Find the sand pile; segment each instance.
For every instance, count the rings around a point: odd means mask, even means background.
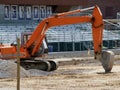
[[[0,60],[0,78],[16,78],[17,74],[17,65],[18,64],[14,63],[14,61],[12,61]],[[24,77],[28,77],[29,75],[29,74],[25,69],[21,67],[20,70],[21,68],[21,73],[20,71],[21,75],[19,76]]]
[[[17,74],[17,65],[18,64],[14,63],[14,61],[0,60],[0,78],[16,78]],[[53,74],[53,72],[48,72],[40,70],[35,69],[25,70],[25,69],[21,67],[20,70],[21,70],[20,75],[21,73],[21,78],[32,76],[47,76],[51,74]]]

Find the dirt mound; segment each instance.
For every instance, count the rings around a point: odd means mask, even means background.
[[[14,61],[12,61],[0,60],[0,78],[16,78],[17,74],[17,65],[18,64],[14,63]],[[23,68],[22,67],[20,68],[21,72],[20,71],[21,75],[19,76],[24,77],[28,77],[29,76],[29,72],[28,74],[27,71]]]
[[[17,74],[17,65],[18,64],[14,63],[14,61],[0,60],[0,78],[16,78]],[[22,78],[32,76],[47,76],[51,74],[52,74],[52,72],[48,72],[40,70],[35,69],[25,70],[25,69],[21,67],[20,70],[21,71],[20,74],[22,75],[20,75]]]

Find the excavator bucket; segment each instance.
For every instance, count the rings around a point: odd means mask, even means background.
[[[102,51],[101,57],[100,60],[105,71],[105,73],[107,73],[111,72],[114,62],[114,53],[111,51]]]

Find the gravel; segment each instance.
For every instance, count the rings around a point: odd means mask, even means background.
[[[40,70],[35,69],[32,69],[28,70],[29,75],[32,76],[47,76],[53,74],[53,72],[49,72]]]
[[[17,65],[18,64],[14,63],[14,61],[0,60],[0,78],[16,78],[17,76]],[[20,77],[28,77],[29,75],[29,74],[25,69],[21,67],[20,70],[21,70],[20,74],[21,72]]]

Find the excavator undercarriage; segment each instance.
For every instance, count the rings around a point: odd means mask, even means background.
[[[30,69],[36,69],[46,71],[53,71],[57,69],[58,67],[58,63],[54,61],[50,60],[21,60],[20,65],[27,70]]]

